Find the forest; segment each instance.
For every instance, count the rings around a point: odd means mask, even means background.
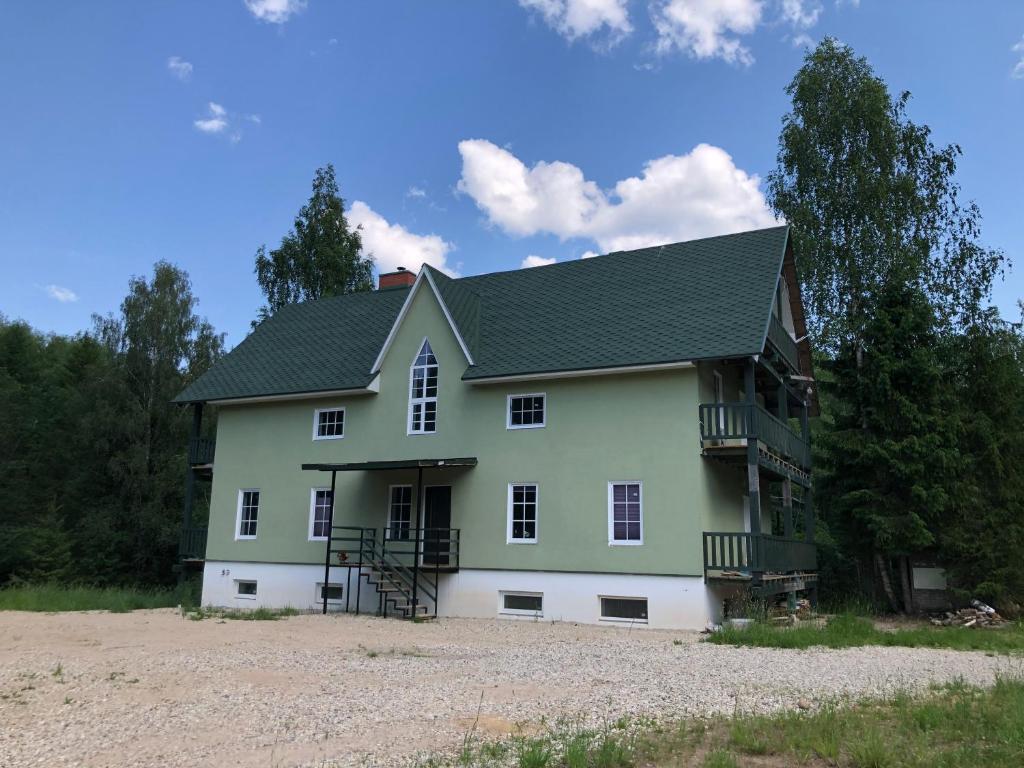
[[[907,569],[914,558],[927,557],[944,565],[957,598],[979,597],[1010,613],[1024,604],[1024,342],[1020,317],[1002,317],[990,304],[991,288],[1010,268],[1006,254],[981,240],[981,213],[957,183],[958,145],[935,146],[928,126],[909,118],[910,93],[891,91],[863,57],[828,37],[809,53],[787,89],[791,109],[782,118],[776,169],[767,177],[767,198],[776,215],[792,226],[798,272],[809,321],[821,413],[813,423],[817,528],[824,599],[866,598],[883,611],[911,611]],[[52,335],[0,316],[0,584],[45,583],[159,587],[175,583],[190,414],[170,401],[224,353],[224,338],[202,317],[187,274],[173,264],[158,262],[149,275],[130,277],[121,306],[74,336]],[[311,196],[276,249],[258,248],[252,270],[266,298],[253,326],[286,304],[372,288],[373,256],[363,252],[358,228],[349,227],[332,165],[317,170]]]

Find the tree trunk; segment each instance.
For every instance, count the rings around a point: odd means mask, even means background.
[[[892,609],[896,613],[902,613],[901,609],[893,589],[887,563],[880,552],[876,551],[874,556],[875,562],[884,591]]]
[[[898,559],[900,572],[904,605],[906,614],[912,613],[914,609],[913,598],[910,579],[910,566],[908,557],[903,556]]]

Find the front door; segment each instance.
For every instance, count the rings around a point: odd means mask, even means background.
[[[449,565],[449,545],[451,521],[451,486],[427,486],[425,489],[423,563],[431,565]]]

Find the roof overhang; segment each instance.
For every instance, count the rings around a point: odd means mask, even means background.
[[[380,377],[378,373],[365,387],[343,389],[321,390],[293,393],[273,394],[221,399],[213,399],[198,401],[177,401],[181,405],[185,405],[202,402],[217,406],[243,404],[254,404],[270,402],[297,400],[320,399],[334,397],[346,397],[380,393]]]
[[[555,371],[503,376],[473,378],[464,376],[463,380],[471,384],[509,383],[542,380],[560,379],[625,374],[692,368],[696,364],[692,361],[671,362],[602,368]]]
[[[384,359],[397,334],[399,328],[404,320],[421,285],[425,282],[429,285],[469,365],[474,365],[472,356],[436,284],[430,274],[430,268],[426,265],[422,265],[419,273],[403,304],[399,313],[371,369],[371,374],[377,374],[380,370]]]
[[[354,471],[369,471],[430,468],[439,469],[475,467],[478,462],[476,457],[394,460],[341,463],[303,463],[300,468],[305,471],[324,471],[331,472]]]

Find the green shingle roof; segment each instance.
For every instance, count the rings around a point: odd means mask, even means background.
[[[784,226],[642,249],[535,268],[452,279],[426,266],[475,362],[463,374],[465,380],[754,355],[762,351],[788,237],[788,228]],[[176,399],[178,403],[361,388],[370,384],[372,367],[410,289],[397,289],[336,297],[290,306],[276,313]]]

